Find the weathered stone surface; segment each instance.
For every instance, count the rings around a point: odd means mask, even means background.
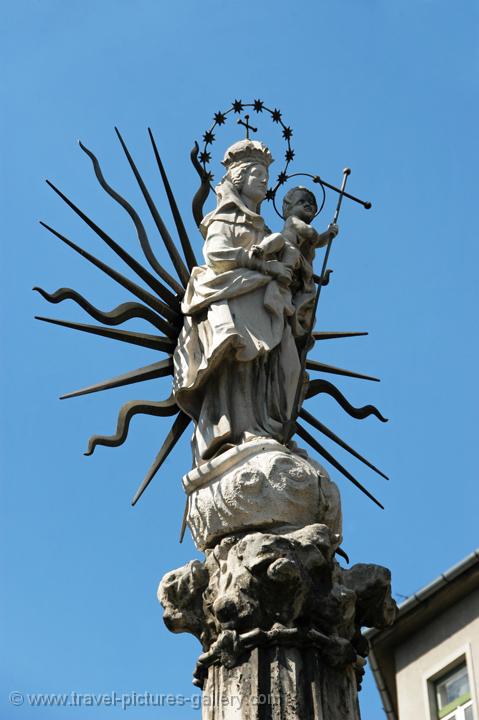
[[[203,693],[203,720],[321,720],[359,720],[355,673],[352,667],[342,671],[329,666],[315,649],[273,646],[256,648],[245,658],[244,662],[230,669],[223,666],[211,666]]]
[[[165,575],[158,589],[158,598],[165,611],[163,618],[165,623],[169,630],[176,633],[189,632],[200,639],[204,630],[203,624],[204,620],[202,594],[207,588],[209,580],[209,574],[203,563],[195,559],[182,567]]]
[[[320,700],[326,706],[332,696],[351,698],[350,679],[352,671],[356,678],[356,689],[360,685],[367,645],[361,633],[362,626],[382,626],[394,620],[396,607],[390,593],[390,575],[388,570],[374,565],[359,565],[344,570],[334,558],[340,537],[324,524],[318,523],[280,534],[272,532],[250,532],[225,538],[213,548],[207,549],[205,563],[195,561],[165,576],[160,584],[159,599],[165,609],[165,622],[173,632],[191,632],[199,638],[203,647],[195,674],[195,683],[202,686],[206,680],[209,694],[219,693],[215,683],[231,689],[246,675],[226,672],[244,664],[256,648],[289,650],[288,663],[303,662],[301,653],[313,651],[318,661],[316,684],[333,668],[340,671],[341,682]],[[209,718],[254,718],[249,709],[250,714],[203,716]],[[354,704],[351,700],[346,718],[354,718]],[[294,681],[291,677],[281,679],[281,688]],[[244,697],[253,676],[248,676],[247,686],[241,690]],[[276,716],[284,719],[302,717],[294,714]],[[222,667],[221,673],[212,668]],[[315,718],[323,715],[304,715]],[[298,672],[295,665],[290,672]]]
[[[200,550],[214,545],[224,536],[248,530],[268,528],[272,530],[288,526],[296,528],[324,521],[339,534],[341,533],[341,511],[339,493],[326,472],[319,464],[311,461],[304,452],[300,455],[274,440],[257,438],[233,448],[194,469],[183,478],[183,484],[188,497],[188,523],[195,543]]]

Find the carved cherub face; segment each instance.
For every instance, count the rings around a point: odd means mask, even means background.
[[[299,218],[308,224],[312,221],[317,211],[317,206],[314,194],[305,188],[296,188],[287,193],[283,202],[283,213],[285,218],[292,216]]]
[[[262,163],[251,163],[246,167],[243,183],[240,194],[257,205],[265,198],[268,179],[268,170]]]

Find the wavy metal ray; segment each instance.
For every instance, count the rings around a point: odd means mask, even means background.
[[[96,177],[101,186],[128,214],[134,223],[140,245],[150,264],[157,273],[163,279],[181,295],[182,293],[182,288],[176,281],[161,265],[158,260],[154,255],[144,226],[138,214],[129,202],[107,183],[102,172],[100,164],[98,160],[94,154],[79,141],[79,146],[88,156],[91,159]],[[150,258],[154,258],[152,263]]]
[[[211,174],[206,172],[198,159],[199,152],[200,148],[196,140],[194,146],[191,151],[190,156],[192,163],[200,178],[200,185],[193,198],[192,203],[192,211],[193,217],[198,228],[200,227],[204,214],[203,208],[211,189],[210,185],[212,178]]]
[[[353,406],[339,390],[331,382],[321,379],[309,381],[305,399],[310,399],[321,393],[327,394],[335,399],[342,408],[352,417],[356,419],[364,419],[372,415],[376,417],[382,422],[388,422],[388,419],[384,417],[376,407],[370,404],[360,407]]]
[[[112,435],[94,435],[89,439],[87,451],[83,454],[87,456],[91,456],[98,445],[110,447],[117,447],[124,443],[128,435],[129,427],[132,418],[138,414],[146,414],[154,416],[165,417],[177,414],[180,411],[173,397],[171,397],[164,401],[153,401],[135,400],[125,403],[120,410],[118,416],[116,432]]]
[[[45,300],[53,304],[57,304],[66,300],[72,300],[88,313],[92,317],[98,321],[108,325],[119,325],[131,319],[141,319],[145,320],[172,339],[177,339],[179,332],[179,327],[170,324],[163,319],[149,308],[139,303],[133,302],[122,303],[110,311],[101,311],[90,303],[86,298],[76,291],[70,288],[60,288],[53,293],[49,293],[39,287],[35,286],[33,290],[39,292]]]

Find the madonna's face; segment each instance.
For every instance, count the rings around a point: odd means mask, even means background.
[[[246,173],[241,193],[244,197],[256,204],[258,204],[265,198],[268,180],[268,170],[263,164],[259,163],[257,164],[251,164]]]

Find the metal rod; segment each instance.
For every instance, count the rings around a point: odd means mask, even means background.
[[[198,264],[181,216],[160,156],[157,147],[152,131],[148,127],[148,132],[153,149],[172,213],[187,264],[190,271]]]
[[[316,296],[313,310],[311,318],[311,323],[309,332],[301,353],[300,373],[294,401],[291,419],[284,426],[283,432],[285,443],[292,437],[296,430],[296,419],[298,415],[300,407],[301,394],[309,346],[313,336],[316,314],[324,279],[326,275],[326,270],[333,239],[334,235],[330,234],[327,245],[323,261],[320,277],[320,281],[317,286]],[[343,172],[343,177],[342,184],[335,213],[333,219],[333,225],[337,221],[341,207],[342,199],[347,181],[347,179],[351,172],[350,168],[345,168]]]
[[[313,182],[319,183],[349,199],[350,199],[362,205],[365,209],[369,209],[372,207],[372,203],[368,201],[364,201],[351,194],[345,192],[343,188],[339,188],[325,181],[319,176],[313,176]]]
[[[348,479],[360,490],[372,500],[377,505],[384,510],[384,506],[358,481],[312,436],[305,428],[298,424],[297,425],[297,434],[303,439],[325,459]]]
[[[131,168],[146,202],[174,267],[184,287],[186,287],[189,279],[189,272],[184,264],[173,240],[154,203],[135,163],[118,129],[115,126],[115,131]],[[159,274],[164,270],[150,247],[145,245],[143,249],[148,260],[152,266],[156,269]],[[177,292],[182,295],[185,291],[175,281],[174,286]]]
[[[326,436],[366,465],[386,480],[390,478],[343,440],[338,435],[303,408],[300,412],[300,417]]]

